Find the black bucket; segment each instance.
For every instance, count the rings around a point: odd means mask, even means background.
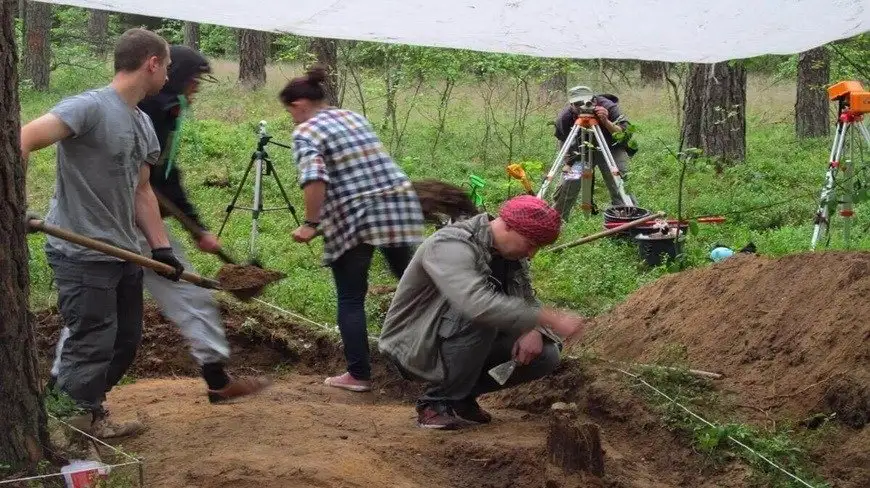
[[[604,210],[604,222],[606,230],[606,224],[610,223],[625,224],[645,217],[651,215],[651,211],[639,207],[625,206],[611,206]],[[628,229],[612,235],[615,237],[623,237],[630,238],[638,232],[634,229]]]
[[[639,254],[646,264],[652,267],[661,265],[664,259],[669,263],[673,261],[682,250],[682,246],[685,234],[681,233],[678,241],[676,229],[668,234],[638,234],[633,237],[638,247]]]

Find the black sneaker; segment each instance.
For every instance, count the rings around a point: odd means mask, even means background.
[[[434,405],[430,404],[421,408],[417,407],[418,415],[417,425],[421,428],[447,430],[454,430],[459,429],[462,425],[461,420],[457,419],[451,410],[447,407],[443,405]]]
[[[483,409],[474,398],[453,402],[452,407],[456,417],[467,422],[479,424],[489,424],[492,420],[492,415]]]

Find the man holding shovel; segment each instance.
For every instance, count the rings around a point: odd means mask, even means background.
[[[431,384],[417,403],[418,427],[438,429],[455,429],[470,424],[491,422],[491,416],[475,401],[479,395],[533,380],[549,374],[558,366],[561,338],[577,338],[583,326],[582,317],[538,305],[531,288],[528,261],[540,248],[555,241],[560,232],[561,220],[558,212],[536,197],[524,195],[508,200],[495,218],[485,214],[442,228],[426,239],[418,249],[401,279],[385,320],[379,342],[379,350],[394,362],[405,376]],[[515,367],[509,377],[496,380],[487,373],[490,369],[512,360]]]
[[[166,41],[155,33],[139,28],[129,30],[120,36],[114,51],[115,77],[109,86],[64,99],[48,113],[21,128],[21,148],[25,163],[31,152],[57,143],[57,179],[46,222],[135,253],[140,253],[137,227],[142,231],[152,251],[153,259],[171,266],[176,271],[163,277],[177,281],[184,268],[172,252],[149,181],[150,170],[159,155],[159,145],[151,122],[136,106],[144,97],[158,93],[166,80],[170,56]],[[143,306],[142,270],[139,266],[63,240],[49,236],[45,250],[58,288],[58,307],[66,328],[66,338],[58,346],[57,387],[71,397],[86,413],[74,420],[77,426],[98,437],[107,438],[139,433],[144,427],[140,422],[114,423],[109,421],[102,406],[106,394],[122,377],[133,361],[141,338]]]
[[[264,378],[232,377],[224,369],[230,353],[218,306],[211,291],[184,281],[170,282],[161,278],[152,269],[144,272],[144,285],[160,306],[165,315],[178,326],[190,345],[190,351],[201,368],[202,375],[207,385],[209,402],[217,403],[259,392],[270,383]],[[196,238],[199,250],[215,253],[222,249],[216,237],[207,231],[181,184],[181,177],[176,158],[181,123],[187,106],[198,91],[201,78],[211,72],[210,64],[200,53],[186,46],[172,45],[170,51],[172,62],[168,71],[168,80],[159,94],[145,98],[139,105],[153,123],[162,152],[158,162],[151,174],[150,182],[156,194],[186,216],[188,221],[201,230]],[[172,237],[167,228],[173,250],[188,270],[193,268],[186,259],[180,242]],[[148,243],[143,235],[140,240],[143,250],[148,250]]]

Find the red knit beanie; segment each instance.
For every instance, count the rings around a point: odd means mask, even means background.
[[[558,238],[562,221],[558,212],[552,208],[543,200],[530,195],[521,195],[506,201],[500,209],[499,215],[507,224],[513,230],[527,238],[540,247],[552,244]]]

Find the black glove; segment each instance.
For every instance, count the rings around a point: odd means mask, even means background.
[[[152,249],[152,258],[157,261],[166,264],[175,268],[175,273],[165,273],[158,271],[154,271],[159,275],[173,281],[178,281],[184,270],[184,267],[174,254],[171,248],[171,247]]]

